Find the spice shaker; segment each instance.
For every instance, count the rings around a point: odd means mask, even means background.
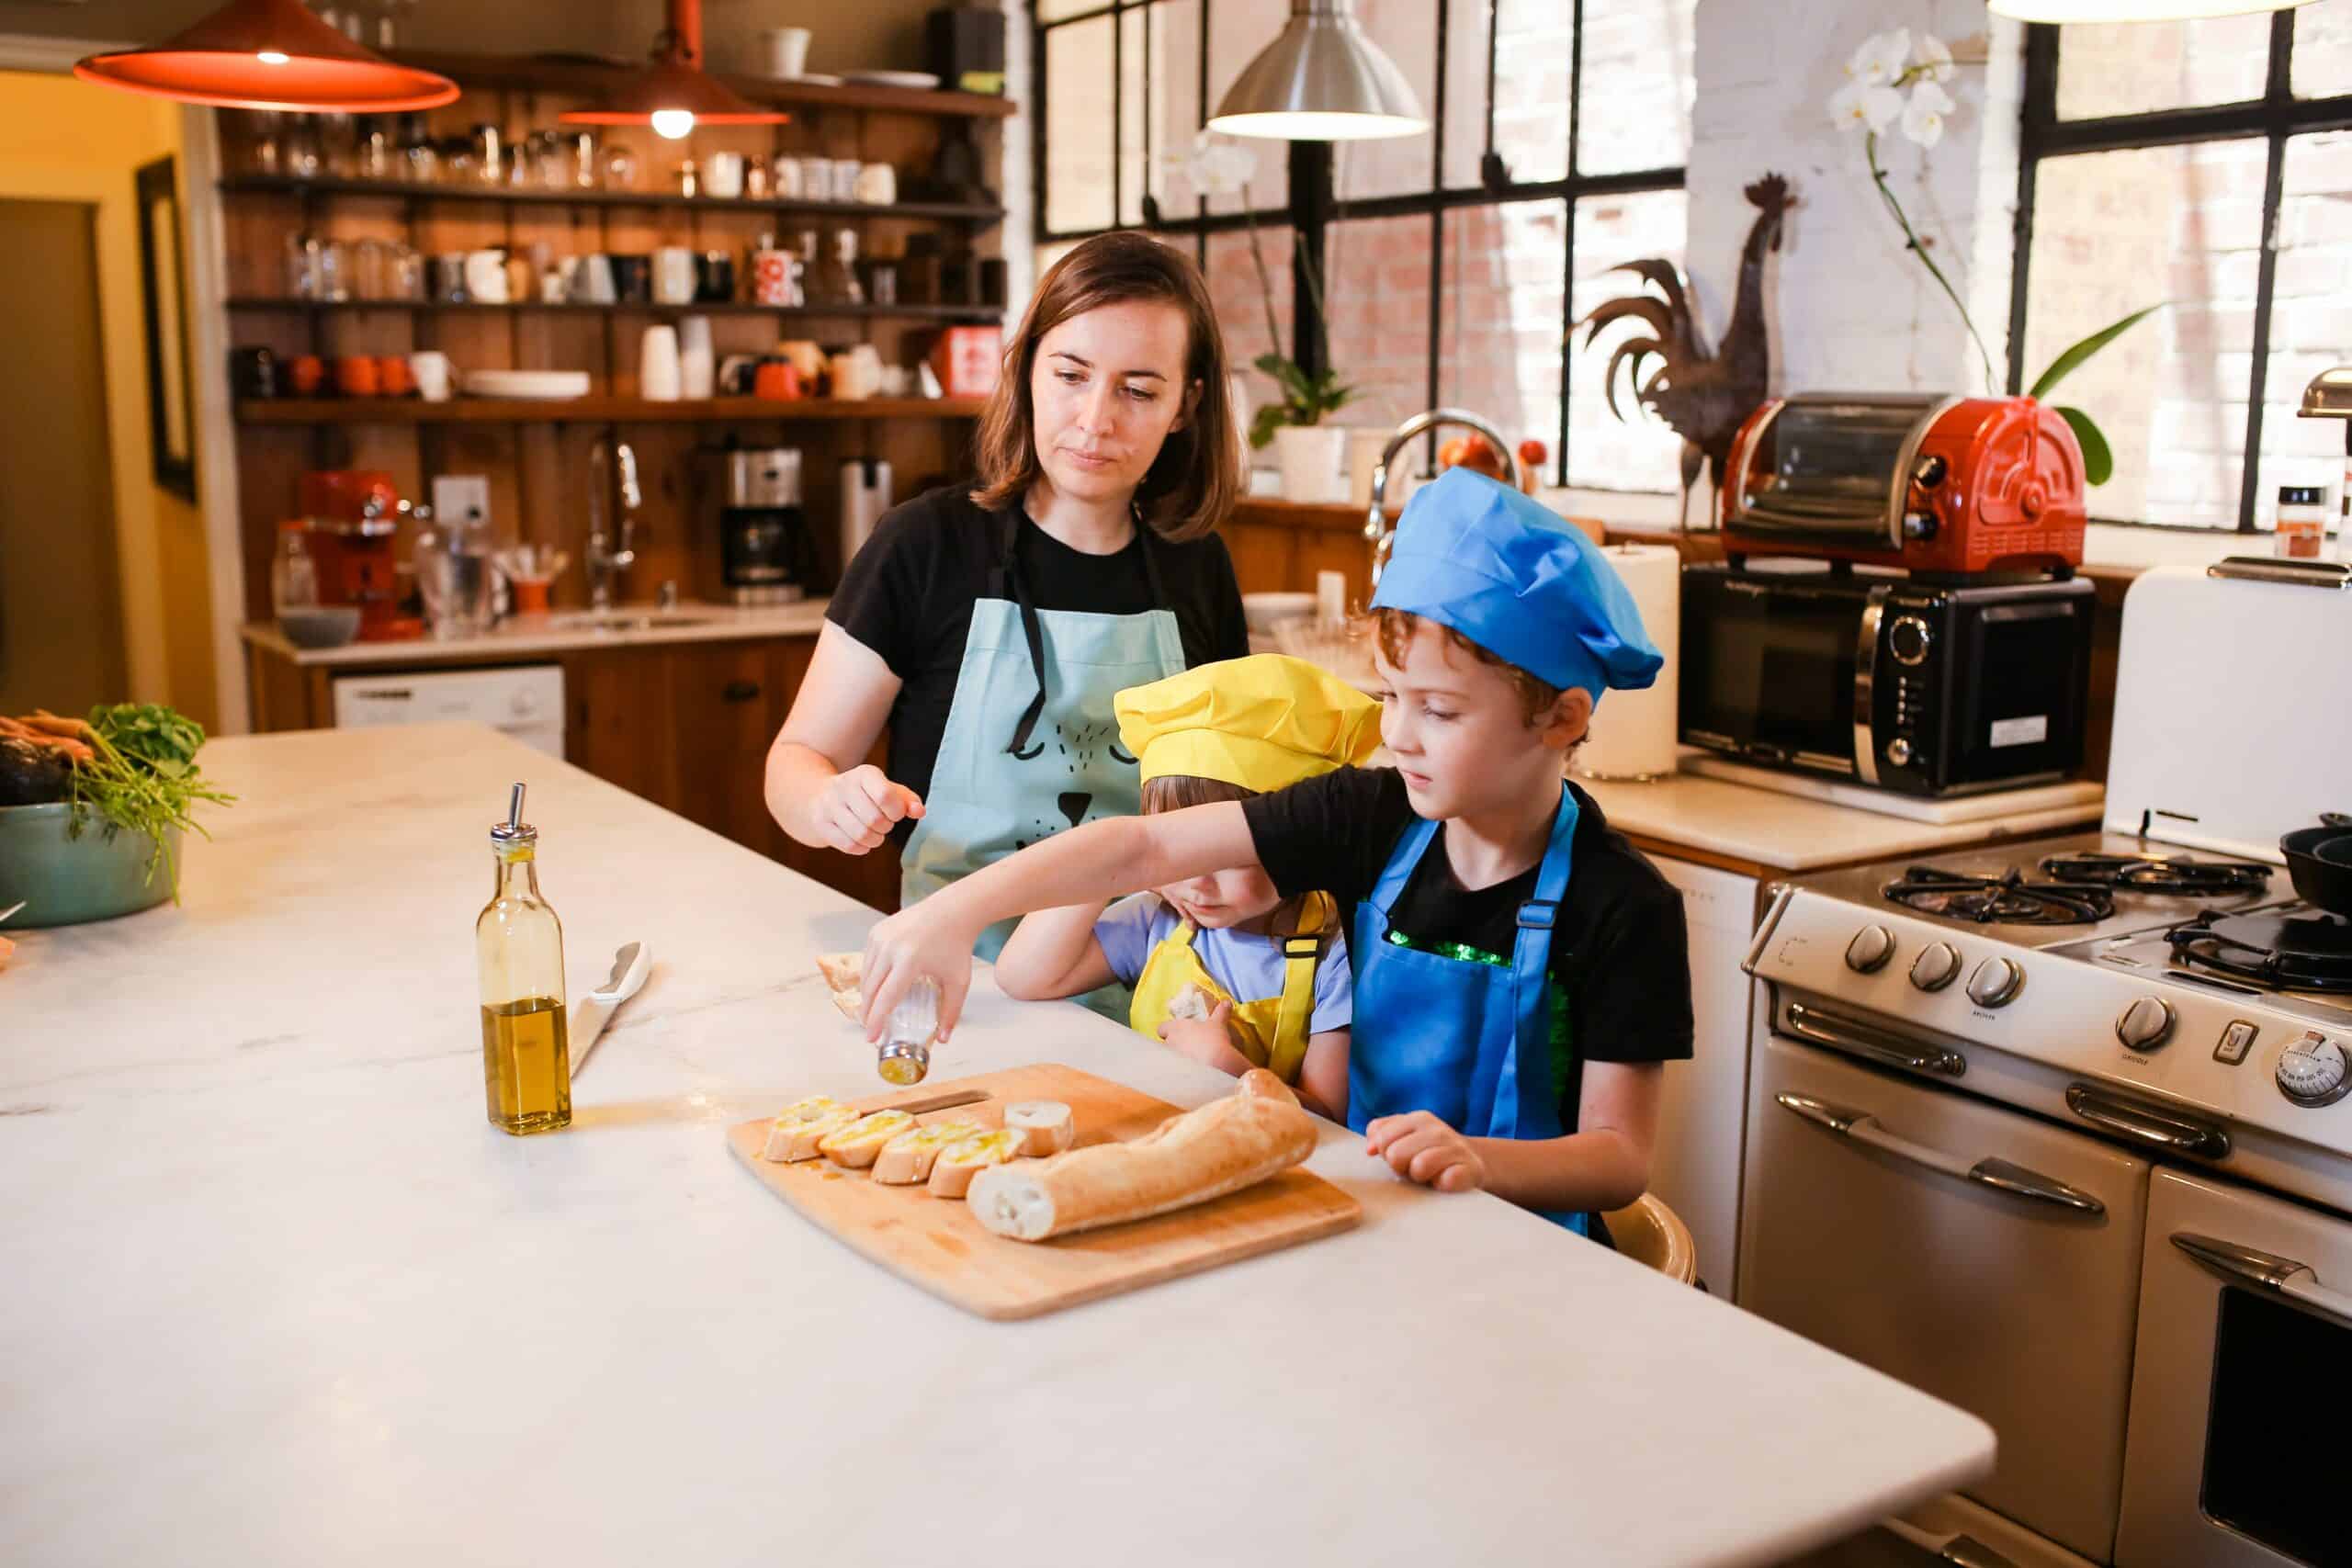
[[[894,1085],[906,1086],[922,1082],[929,1071],[932,1045],[938,1032],[940,994],[936,981],[927,976],[917,981],[892,1009],[886,1021],[877,1054],[878,1076]]]

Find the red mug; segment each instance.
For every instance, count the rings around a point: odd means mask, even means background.
[[[343,395],[355,398],[372,398],[380,394],[381,387],[377,362],[373,357],[362,355],[338,357],[335,366],[335,380],[337,389]]]
[[[318,356],[306,355],[294,357],[288,364],[288,385],[295,395],[304,397],[320,395],[325,384],[325,368],[323,361]]]
[[[763,360],[756,368],[753,386],[753,397],[772,400],[795,400],[804,396],[801,378],[797,367],[779,359]]]
[[[413,375],[404,356],[395,355],[379,356],[376,362],[380,395],[392,398],[413,395],[416,389]]]

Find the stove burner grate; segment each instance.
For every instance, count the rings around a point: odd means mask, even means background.
[[[2095,923],[2114,914],[2114,897],[2109,888],[2082,882],[2027,881],[2014,866],[2000,877],[1949,872],[1934,867],[1914,865],[1899,880],[1886,885],[1882,891],[1884,897],[1921,913],[1973,921],[1981,924],[2057,925]]]
[[[2239,893],[2260,893],[2267,887],[2273,868],[2258,863],[2202,860],[2188,856],[2137,856],[2084,853],[2046,857],[2039,864],[2043,874],[2063,882],[2100,886],[2135,893],[2213,897]]]
[[[2319,912],[2265,912],[2242,916],[2209,911],[2166,934],[2175,963],[2258,985],[2301,991],[2352,994],[2352,921]]]

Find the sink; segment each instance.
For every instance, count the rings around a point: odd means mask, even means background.
[[[554,617],[550,624],[558,629],[575,630],[630,631],[690,627],[707,624],[715,617],[708,615],[684,611],[614,610],[599,612],[577,612]]]

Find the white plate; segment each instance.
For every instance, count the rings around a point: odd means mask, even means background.
[[[853,85],[930,90],[937,90],[941,85],[941,80],[937,75],[926,73],[886,70],[867,70],[845,73],[845,80]]]
[[[803,73],[796,76],[774,78],[778,82],[788,85],[827,86],[839,86],[845,84],[842,76],[823,73]]]
[[[562,400],[586,396],[591,389],[591,376],[585,371],[476,370],[463,374],[461,387],[468,395],[502,399]]]

